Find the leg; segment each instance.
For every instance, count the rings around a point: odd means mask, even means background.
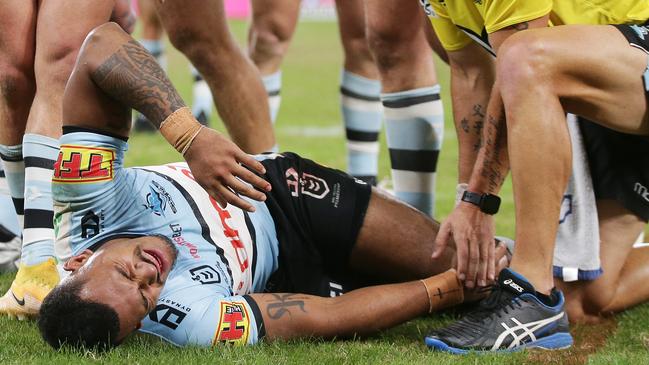
[[[649,288],[644,284],[649,278],[649,247],[633,248],[634,242],[645,226],[645,222],[613,200],[599,200],[597,205],[600,224],[600,231],[601,243],[600,254],[603,272],[602,276],[593,281],[571,282],[557,282],[557,286],[563,290],[566,297],[566,308],[571,322],[593,322],[598,320],[600,315],[620,311],[649,300]]]
[[[36,314],[44,297],[58,282],[59,278],[54,257],[53,205],[51,191],[52,168],[58,154],[58,137],[61,132],[62,108],[62,97],[66,83],[71,73],[78,52],[84,38],[92,28],[108,21],[111,17],[115,4],[113,0],[95,1],[91,3],[79,0],[62,2],[51,0],[42,0],[38,9],[34,69],[36,84],[36,93],[30,111],[23,143],[23,154],[25,163],[24,218],[23,243],[19,271],[8,293],[0,299],[0,312],[21,316],[31,316]]]
[[[537,291],[548,294],[553,284],[551,272],[552,257],[562,196],[570,173],[571,158],[568,132],[565,122],[565,112],[572,112],[612,128],[636,134],[649,134],[649,123],[645,122],[646,102],[641,77],[647,66],[647,55],[631,46],[617,29],[611,26],[567,26],[522,32],[511,36],[501,47],[497,65],[501,91],[506,111],[509,144],[508,149],[513,179],[516,210],[516,250],[511,267],[528,278]],[[611,64],[612,57],[624,61]]]
[[[154,0],[138,0],[139,18],[142,30],[141,37],[139,41],[143,46],[156,60],[160,65],[162,69],[166,71],[167,67],[167,60],[164,48],[163,36],[164,32],[155,8]],[[133,126],[135,131],[138,131],[154,133],[156,130],[152,124],[148,122],[146,118],[140,113],[136,113],[134,124]]]
[[[252,0],[253,16],[248,36],[249,46],[248,53],[262,75],[262,79],[268,98],[272,123],[275,123],[281,100],[281,72],[280,67],[285,54],[288,48],[296,27],[299,15],[300,1],[296,0]]]
[[[207,82],[213,94],[215,105],[233,140],[244,150],[249,153],[260,153],[271,149],[274,144],[274,136],[267,105],[258,101],[265,100],[265,93],[258,73],[251,62],[244,56],[228,30],[222,0],[168,0],[162,3],[156,2],[159,15],[172,43],[187,56]]]
[[[436,260],[431,259],[434,241],[439,228],[439,224],[419,211],[393,198],[388,194],[378,189],[373,189],[368,209],[355,246],[351,254],[350,267],[371,277],[394,281],[403,281],[426,277],[446,271],[452,266],[452,261],[455,256],[454,249],[448,249],[442,257]]]
[[[369,43],[380,72],[382,87],[382,100],[384,108],[388,146],[390,153],[394,186],[396,196],[427,214],[433,217],[434,205],[435,174],[438,156],[443,137],[443,111],[436,79],[431,50],[427,42],[424,30],[424,19],[421,8],[416,2],[367,0],[366,11]]]
[[[36,19],[37,6],[36,1],[11,0],[0,3],[0,13],[6,15],[0,23],[0,156],[4,162],[5,171],[8,185],[21,226],[24,206],[24,165],[22,151],[22,139],[27,121],[31,104],[35,94],[34,66]]]
[[[356,0],[341,0],[336,2],[339,22],[340,36],[344,51],[344,66],[341,83],[341,109],[346,131],[347,145],[347,162],[348,172],[353,176],[375,186],[378,167],[379,145],[378,141],[382,117],[380,99],[381,86],[377,69],[369,49],[365,29],[365,14],[362,1]]]

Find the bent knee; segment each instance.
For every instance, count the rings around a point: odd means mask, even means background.
[[[570,321],[573,323],[591,323],[609,313],[608,309],[614,300],[614,294],[609,292],[597,291],[597,293],[581,292],[583,293],[566,291],[565,296],[566,300],[565,305],[566,312]]]
[[[553,69],[553,57],[547,44],[545,39],[537,34],[533,31],[525,31],[511,36],[503,43],[498,52],[497,63],[497,74],[501,82],[501,89],[504,95],[513,90],[517,91],[521,88],[527,88],[531,86],[537,86],[547,82],[551,82]]]
[[[24,103],[31,103],[32,95],[35,89],[33,73],[32,71],[26,71],[15,65],[4,64],[0,61],[0,98],[10,107]]]

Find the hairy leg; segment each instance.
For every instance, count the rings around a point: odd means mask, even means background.
[[[601,238],[600,255],[603,272],[602,276],[592,281],[569,282],[557,281],[557,287],[563,290],[566,297],[566,306],[571,322],[593,322],[598,320],[601,315],[613,312],[618,312],[643,302],[649,299],[649,288],[645,284],[649,278],[649,247],[633,248],[634,242],[645,226],[645,222],[613,200],[599,200],[597,203]]]
[[[645,120],[646,101],[641,77],[647,65],[647,55],[637,49],[632,48],[619,31],[611,26],[566,26],[553,28],[531,30],[512,35],[501,47],[497,63],[497,72],[500,78],[500,89],[506,110],[509,154],[513,179],[516,210],[516,236],[517,248],[512,263],[512,268],[528,278],[538,291],[548,293],[553,284],[551,272],[552,255],[558,222],[561,198],[568,180],[571,164],[570,142],[564,112],[577,114],[614,129],[633,134],[649,134],[649,123]],[[610,62],[611,58],[622,62]]]
[[[251,61],[244,56],[227,28],[223,0],[167,0],[163,3],[156,2],[159,15],[172,43],[189,58],[210,86],[217,109],[235,143],[248,153],[259,153],[270,150],[274,144],[274,136],[267,105],[258,101],[264,100],[266,94],[258,73]]]

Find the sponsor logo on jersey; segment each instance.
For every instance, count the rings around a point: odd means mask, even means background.
[[[220,317],[213,343],[213,344],[222,343],[227,343],[239,345],[246,345],[250,334],[250,328],[251,324],[249,315],[245,305],[243,302],[226,302],[224,301],[220,303]]]
[[[649,35],[649,30],[647,27],[643,26],[635,25],[630,25],[631,29],[634,30],[640,39],[644,40],[646,35]]]
[[[636,182],[635,186],[634,187],[634,191],[639,195],[646,201],[649,202],[649,189],[643,185],[639,182]]]
[[[221,282],[221,276],[219,272],[213,267],[208,265],[203,265],[190,269],[189,272],[193,281],[197,281],[204,285],[212,284],[216,284]]]
[[[115,154],[114,150],[104,148],[70,145],[62,145],[57,159],[54,165],[53,182],[60,183],[92,183],[104,181],[109,181],[113,179],[113,162],[115,159]]]
[[[316,176],[304,172],[300,177],[295,169],[291,167],[285,173],[285,175],[289,191],[293,197],[298,197],[300,193],[318,199],[324,199],[330,191],[328,184],[325,180]]]
[[[103,227],[102,223],[104,218],[103,210],[99,212],[99,215],[95,214],[95,211],[90,210],[82,216],[81,221],[81,237],[85,239],[87,238],[91,238],[99,234]]]
[[[177,209],[173,200],[167,192],[160,184],[153,180],[152,183],[149,187],[151,191],[146,195],[146,199],[147,203],[143,205],[152,211],[155,215],[160,216],[165,216],[165,212],[168,205],[172,211],[175,215],[177,213]]]
[[[198,253],[198,247],[194,244],[188,241],[183,237],[182,232],[182,226],[179,224],[170,224],[169,226],[172,232],[172,240],[177,246],[186,247],[188,250],[192,258],[196,259],[200,259],[201,256]]]
[[[150,320],[161,324],[173,330],[174,330],[179,326],[186,316],[189,310],[183,310],[184,307],[179,307],[175,305],[162,304],[158,304],[155,308],[149,315]]]

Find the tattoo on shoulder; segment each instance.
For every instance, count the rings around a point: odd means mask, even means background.
[[[115,99],[140,111],[146,116],[157,126],[172,112],[185,105],[164,72],[152,56],[136,41],[130,41],[121,47],[93,72],[92,77],[95,82],[101,89]]]
[[[286,314],[291,314],[291,309],[296,310],[300,310],[305,313],[307,312],[304,307],[306,303],[302,299],[298,297],[298,294],[271,294],[274,298],[267,306],[266,310],[268,315],[271,319],[278,319],[282,318]]]

